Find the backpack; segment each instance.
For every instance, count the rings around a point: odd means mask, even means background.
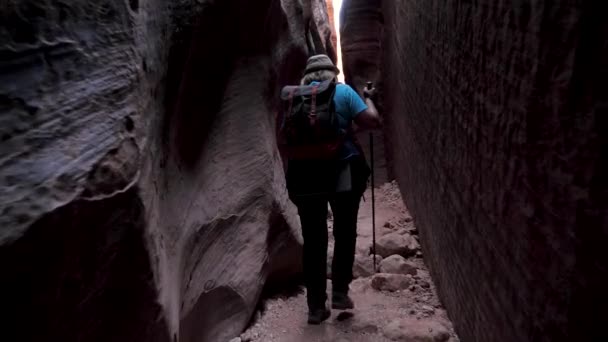
[[[289,160],[331,160],[336,159],[339,150],[344,142],[346,131],[340,128],[338,116],[335,111],[334,98],[336,87],[336,83],[332,80],[313,85],[293,86],[285,86],[281,92],[281,98],[283,102],[283,119],[280,125],[280,135]]]

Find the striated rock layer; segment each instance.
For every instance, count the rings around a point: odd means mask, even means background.
[[[278,89],[284,84],[297,82],[308,54],[304,31],[304,10],[298,0],[237,1],[157,1],[120,0],[56,2],[27,0],[0,3],[0,223],[0,301],[2,305],[3,336],[14,341],[224,341],[239,334],[246,325],[265,285],[281,283],[299,272],[300,240],[295,211],[286,196],[282,164],[274,139]],[[314,31],[329,39],[325,1],[311,1]]]
[[[463,341],[497,342],[526,341],[608,341],[606,331],[596,328],[607,323],[608,240],[608,162],[606,73],[608,57],[605,39],[608,33],[599,2],[535,1],[524,2],[478,1],[399,0],[382,2],[384,29],[381,63],[386,132],[392,145],[395,175],[418,227],[424,252],[439,290]],[[379,24],[361,18],[375,17],[379,8],[369,9],[371,2],[346,0],[344,12],[362,19],[344,21],[349,25],[342,28],[343,50],[347,76],[356,83],[370,75],[366,62],[359,68],[348,60],[365,60],[362,51],[378,51],[376,41],[370,37]]]

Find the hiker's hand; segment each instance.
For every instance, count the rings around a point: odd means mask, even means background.
[[[376,100],[375,99],[377,95],[377,91],[375,87],[373,87],[370,89],[369,90],[366,86],[363,91],[364,97],[367,98],[374,100]]]

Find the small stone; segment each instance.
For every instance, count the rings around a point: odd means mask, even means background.
[[[417,256],[415,257],[422,258],[423,256],[423,255],[421,251],[417,251],[415,255]]]
[[[384,223],[383,227],[385,228],[392,229],[393,227],[392,223],[391,223],[387,221],[387,222]]]
[[[387,291],[394,292],[399,290],[407,289],[412,283],[412,279],[410,275],[394,274],[380,273],[373,276],[371,281],[371,285],[375,290],[380,291]]]
[[[404,218],[404,220],[407,224],[408,223],[413,221],[413,218],[409,216],[408,216]]]
[[[383,330],[384,336],[394,341],[411,342],[444,342],[450,340],[450,334],[446,327],[435,321],[422,319],[418,320],[409,318],[395,320],[386,326]]]
[[[380,264],[380,271],[384,273],[401,274],[405,274],[416,275],[417,271],[416,267],[410,263],[407,262],[406,259],[399,255],[392,255],[382,260]]]
[[[236,337],[232,339],[228,342],[242,342],[242,339],[240,337]]]

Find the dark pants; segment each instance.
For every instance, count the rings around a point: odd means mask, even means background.
[[[296,204],[299,212],[304,240],[303,264],[308,303],[310,309],[323,307],[326,300],[326,284],[328,236],[327,219],[328,209],[328,201],[331,206],[334,220],[333,234],[334,238],[334,252],[332,266],[332,286],[334,292],[348,293],[350,283],[353,277],[352,273],[357,235],[357,218],[361,195],[354,192],[348,192],[333,195],[329,198],[325,197],[312,197],[298,200]]]
[[[291,162],[288,171],[287,183],[291,198],[298,208],[304,240],[303,266],[308,298],[308,303],[310,310],[324,306],[326,299],[327,247],[328,243],[327,213],[328,202],[331,206],[334,220],[334,251],[332,267],[332,286],[334,292],[347,293],[351,282],[357,234],[357,219],[360,200],[365,189],[370,171],[363,157],[359,157],[347,161],[351,165],[352,179],[352,192],[331,193],[327,191],[335,182],[325,176],[331,173],[335,166],[328,166],[321,162],[317,163],[307,162]]]

